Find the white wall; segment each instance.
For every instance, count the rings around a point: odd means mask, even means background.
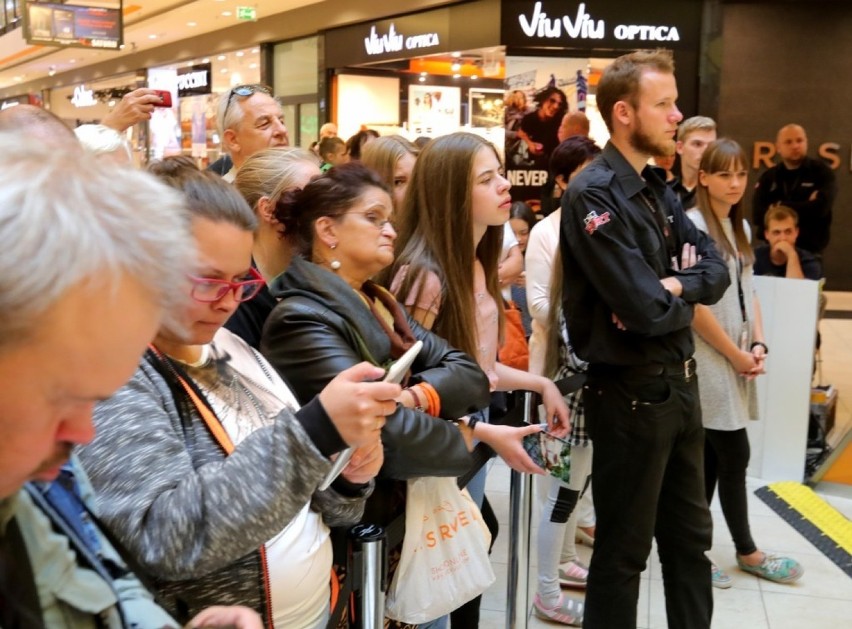
[[[355,75],[337,75],[337,122],[340,138],[346,139],[358,132],[361,125],[374,126],[382,126],[399,125],[400,90],[400,80],[395,77],[379,77]]]

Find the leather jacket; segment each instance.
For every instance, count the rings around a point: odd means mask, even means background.
[[[295,258],[285,273],[277,277],[269,286],[271,294],[280,300],[265,324],[260,350],[292,387],[301,401],[309,400],[340,372],[365,360],[384,367],[390,360],[390,339],[356,292],[336,275],[300,258]],[[386,457],[379,477],[401,480],[423,476],[461,476],[473,462],[458,428],[448,421],[439,421],[426,414],[400,405],[388,419],[381,433]],[[466,354],[449,346],[446,341],[422,327],[406,314],[413,333],[424,345],[413,365],[409,386],[425,380],[435,388],[441,399],[441,419],[453,419],[488,406],[490,397],[488,378],[473,359]]]

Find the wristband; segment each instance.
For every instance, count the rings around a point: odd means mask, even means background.
[[[473,434],[474,429],[477,424],[482,419],[477,415],[473,415],[468,418],[467,426],[471,431]]]
[[[425,404],[418,391],[416,386],[406,388],[413,398],[415,403],[414,410],[421,412],[426,412],[427,410],[426,404]]]
[[[752,343],[750,347],[750,351],[752,351],[757,347],[762,347],[764,351],[764,355],[768,355],[769,353],[768,346],[764,343],[760,341],[756,341]]]

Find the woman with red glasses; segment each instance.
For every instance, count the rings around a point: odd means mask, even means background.
[[[187,158],[168,158],[149,169],[185,194],[198,253],[198,265],[188,277],[188,303],[182,317],[161,328],[131,381],[111,398],[97,404],[94,413],[97,436],[79,455],[98,492],[98,507],[104,522],[152,580],[164,605],[178,619],[185,621],[213,601],[238,601],[260,612],[267,627],[325,627],[330,613],[332,552],[328,526],[358,522],[384,456],[379,433],[402,390],[396,385],[374,382],[384,371],[363,363],[343,372],[303,406],[264,358],[222,326],[239,304],[255,295],[264,282],[250,264],[256,217],[237,191],[214,175],[201,174]],[[334,455],[350,445],[358,448],[339,479],[326,491],[317,491],[331,468]]]

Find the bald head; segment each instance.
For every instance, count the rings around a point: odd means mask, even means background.
[[[51,112],[37,106],[22,104],[0,111],[0,131],[18,131],[25,130],[29,136],[40,141],[44,144],[52,146],[78,146],[79,144],[74,133],[61,119]]]
[[[806,132],[800,125],[794,124],[788,124],[781,128],[777,134],[776,143],[776,149],[785,166],[789,169],[794,169],[800,166],[806,157],[808,148]]]
[[[589,120],[585,113],[577,111],[565,113],[557,133],[558,139],[561,142],[570,137],[578,135],[588,137],[590,129],[590,125]]]

